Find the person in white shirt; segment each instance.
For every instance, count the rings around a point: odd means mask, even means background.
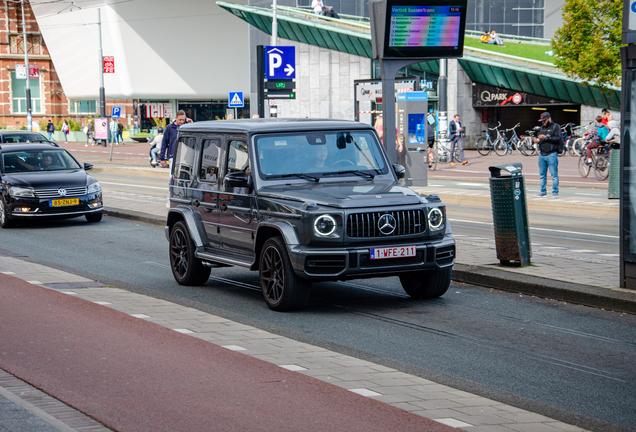
[[[110,142],[112,147],[114,143],[118,146],[117,140],[118,124],[115,120],[115,119],[111,118],[111,120],[109,124],[109,128],[111,136]]]
[[[313,0],[311,6],[316,14],[321,15],[323,14],[323,7],[325,6],[323,0]]]

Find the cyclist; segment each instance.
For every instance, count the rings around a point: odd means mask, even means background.
[[[599,147],[603,143],[604,143],[610,131],[607,126],[602,123],[604,117],[600,116],[597,116],[595,126],[590,135],[591,141],[586,148],[587,159],[584,165],[591,166],[592,164],[592,154],[591,156],[592,149]],[[613,120],[609,121],[614,124],[617,124],[617,122]]]

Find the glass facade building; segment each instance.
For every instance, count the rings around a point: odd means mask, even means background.
[[[543,38],[545,34],[545,0],[468,0],[466,30],[489,31],[494,29],[497,33],[520,36]]]

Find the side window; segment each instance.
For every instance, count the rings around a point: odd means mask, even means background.
[[[201,165],[199,175],[201,181],[204,189],[215,190],[219,190],[219,178],[220,160],[219,156],[221,144],[220,139],[216,138],[214,139],[205,139],[203,143],[203,147]]]
[[[192,137],[179,137],[177,144],[177,153],[173,159],[175,164],[173,171],[176,179],[181,180],[191,181],[194,176],[195,159],[196,149],[196,138]]]
[[[250,174],[248,151],[246,142],[241,140],[230,140],[228,145],[227,158],[227,172],[228,174],[233,172],[242,171],[246,173],[249,178]],[[238,187],[234,188],[227,186],[225,192],[248,194],[248,188]]]

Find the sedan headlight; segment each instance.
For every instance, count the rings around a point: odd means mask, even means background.
[[[11,186],[8,190],[9,194],[14,197],[34,197],[34,194],[33,189],[29,188],[24,188],[15,186]]]
[[[435,207],[436,208],[431,208],[428,212],[428,220],[429,226],[431,230],[437,230],[441,228],[443,224],[444,220],[443,212],[439,208]]]
[[[329,236],[335,231],[336,227],[336,221],[332,216],[328,215],[321,215],[316,218],[314,224],[314,229],[316,233],[320,236]]]
[[[88,185],[87,193],[89,194],[96,193],[101,191],[101,187],[99,183],[100,182],[95,182]]]

